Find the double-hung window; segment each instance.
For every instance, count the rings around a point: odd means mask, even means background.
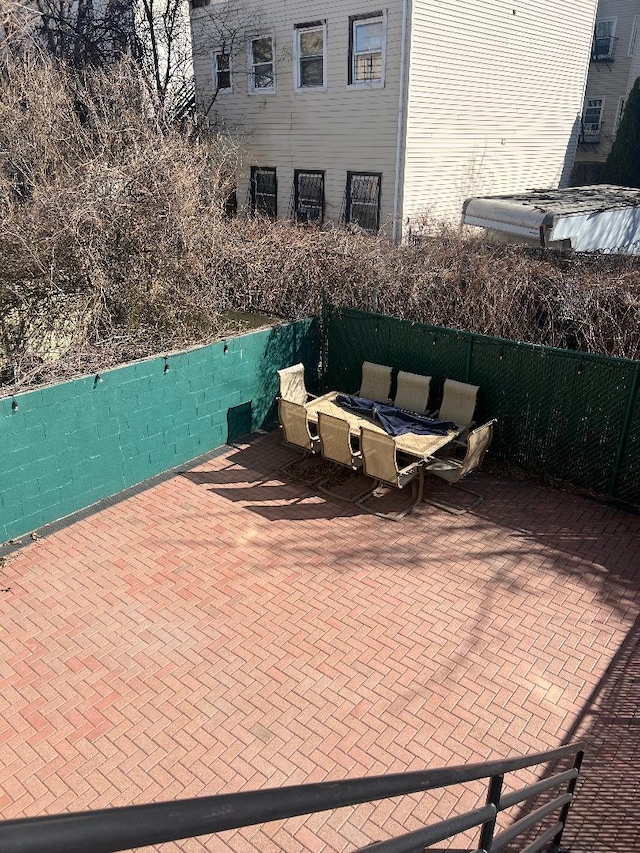
[[[249,39],[249,92],[257,94],[271,94],[275,92],[275,70],[274,37],[270,35],[262,35]]]
[[[604,61],[613,59],[615,50],[615,34],[617,18],[596,20],[592,52],[592,61]]]
[[[273,218],[277,217],[277,186],[276,169],[271,167],[254,167],[251,168],[250,191],[251,212],[258,213]]]
[[[621,123],[623,117],[626,100],[625,97],[620,97],[618,104],[618,108],[616,116],[615,125],[614,131],[617,133]]]
[[[600,139],[604,101],[603,97],[586,98],[583,119],[582,141],[586,143],[598,143]]]
[[[381,173],[348,172],[347,176],[345,220],[349,223],[354,223],[366,230],[377,231],[379,227],[380,213],[381,179]]]
[[[381,11],[370,15],[354,17],[350,17],[348,82],[350,86],[372,87],[380,87],[384,85],[384,80],[386,55],[386,17]]]
[[[324,205],[325,201],[324,184],[324,171],[295,170],[294,177],[294,196],[295,218],[296,222],[322,224],[324,217]]]
[[[294,33],[295,81],[295,90],[326,90],[326,23],[321,21],[296,26]]]
[[[220,50],[213,53],[213,76],[214,92],[232,92],[231,58],[229,52],[224,50]]]

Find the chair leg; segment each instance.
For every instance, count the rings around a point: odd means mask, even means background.
[[[428,498],[425,498],[425,502],[452,514],[457,515],[462,515],[476,508],[483,500],[483,496],[476,492],[456,484],[449,484],[450,488],[467,493],[476,498],[476,499],[468,508],[457,508],[439,501]]]
[[[386,520],[395,521],[400,521],[412,512],[416,505],[422,501],[424,484],[424,472],[422,468],[419,468],[418,477],[412,481],[413,502],[407,508],[397,513],[384,513],[377,511],[366,505],[365,500],[372,496],[382,483],[379,479],[373,489],[368,495],[356,501],[356,505],[371,514]]]

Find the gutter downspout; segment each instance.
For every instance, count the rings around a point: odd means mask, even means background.
[[[396,151],[392,238],[394,243],[398,243],[402,237],[402,231],[401,210],[403,198],[403,190],[404,168],[403,158],[406,136],[406,127],[408,76],[408,45],[410,8],[411,0],[403,0],[401,43],[400,74],[397,136]]]

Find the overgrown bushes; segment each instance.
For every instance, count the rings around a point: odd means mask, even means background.
[[[319,312],[323,291],[335,302],[382,311],[405,317],[514,339],[639,358],[640,263],[632,258],[596,255],[567,257],[493,243],[443,227],[419,245],[393,246],[383,237],[337,227],[313,229],[249,218],[225,219],[224,211],[239,153],[228,139],[210,138],[190,127],[168,131],[156,123],[145,88],[132,68],[124,65],[106,75],[97,73],[78,78],[38,58],[7,69],[0,80],[0,335],[5,393],[52,378],[96,370],[127,359],[213,339],[229,332],[225,311],[254,311],[289,318]]]

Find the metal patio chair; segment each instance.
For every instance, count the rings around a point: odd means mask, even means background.
[[[362,365],[362,377],[360,389],[357,396],[379,402],[388,403],[390,399],[391,377],[392,371],[391,367],[365,361]]]
[[[279,420],[283,430],[283,439],[285,444],[303,452],[301,457],[282,466],[280,470],[286,472],[307,457],[318,454],[320,450],[320,440],[318,436],[311,433],[308,418],[308,413],[303,405],[281,398],[278,403]]]
[[[398,463],[395,440],[390,436],[363,426],[360,429],[360,449],[362,454],[364,474],[377,480],[374,488],[367,493],[368,497],[363,497],[355,503],[369,513],[389,520],[398,521],[407,516],[422,499],[424,478],[422,460],[412,462],[402,467]],[[390,485],[400,489],[412,482],[413,500],[409,507],[397,513],[382,513],[371,508],[366,502],[382,484]]]
[[[468,436],[465,455],[462,460],[450,455],[435,456],[425,464],[425,471],[446,481],[454,488],[471,495],[476,498],[473,504],[465,509],[460,509],[429,498],[424,499],[429,503],[453,514],[460,515],[474,508],[483,500],[483,496],[476,492],[458,485],[459,481],[468,474],[480,466],[493,437],[493,428],[498,420],[494,419],[471,431]]]
[[[310,395],[306,388],[304,373],[304,365],[301,363],[276,371],[278,372],[280,388],[279,393],[280,399],[303,405],[309,400]]]
[[[399,371],[397,379],[397,389],[394,404],[397,408],[404,409],[413,412],[424,414],[427,410],[431,377],[403,371]]]
[[[473,425],[473,417],[475,410],[479,386],[472,385],[454,380],[446,379],[444,385],[442,401],[439,410],[434,413],[440,420],[453,422],[461,427],[469,427]]]
[[[322,456],[329,461],[337,463],[356,472],[362,469],[363,462],[362,455],[359,450],[354,450],[349,423],[344,419],[322,412],[318,412],[318,429]],[[331,480],[328,478],[318,484],[318,488],[328,495],[351,502],[355,502],[371,491],[369,487],[363,490],[352,497],[348,497],[329,487]]]

